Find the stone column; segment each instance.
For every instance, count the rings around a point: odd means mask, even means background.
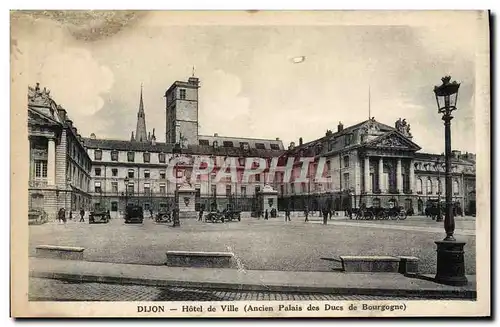
[[[410,160],[410,165],[409,174],[410,174],[409,178],[410,186],[410,190],[413,191],[415,190],[415,178],[414,165],[414,161],[412,160]]]
[[[364,159],[364,190],[365,192],[369,192],[370,190],[370,183],[369,158],[367,155]]]
[[[399,158],[397,160],[397,164],[396,177],[397,189],[400,191],[398,192],[403,192],[403,185],[402,172],[402,168],[401,159]]]
[[[378,184],[380,191],[385,192],[384,178],[383,173],[383,157],[381,157],[379,158],[378,175]]]
[[[53,138],[49,138],[48,141],[48,147],[47,168],[47,183],[50,187],[55,185],[55,174],[56,164],[55,166],[56,158],[56,154],[55,139]]]

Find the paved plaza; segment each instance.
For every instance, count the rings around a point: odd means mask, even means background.
[[[247,291],[234,291],[190,288],[180,287],[160,287],[137,285],[123,285],[99,283],[79,283],[40,278],[30,278],[29,285],[29,301],[260,301],[348,301],[369,300],[376,301],[389,300],[393,301],[400,300],[426,300],[425,298],[408,296],[402,297],[392,297],[372,295],[350,295],[307,293],[294,293]],[[449,297],[451,298],[442,297],[441,300],[464,300],[459,298]]]
[[[240,269],[288,271],[330,271],[337,262],[325,260],[321,258],[337,258],[342,255],[412,255],[420,258],[419,269],[421,274],[434,274],[436,270],[436,250],[434,242],[444,237],[443,225],[425,217],[409,217],[403,221],[394,220],[378,221],[358,221],[336,216],[325,227],[318,216],[313,216],[307,224],[302,217],[292,217],[292,221],[285,223],[283,218],[272,218],[268,220],[253,218],[243,218],[241,222],[217,223],[213,224],[191,220],[181,220],[181,228],[174,228],[166,224],[158,224],[146,217],[143,225],[125,225],[122,219],[113,219],[107,224],[99,224],[91,225],[70,220],[66,225],[53,222],[44,225],[30,226],[29,252],[31,257],[35,255],[35,246],[43,244],[52,245],[76,246],[85,248],[85,260],[103,262],[155,265],[163,265],[165,261],[165,252],[169,250],[204,251],[229,251],[234,253],[238,261]],[[456,223],[456,238],[467,242],[465,249],[466,275],[475,275],[475,218],[467,217],[458,217]]]

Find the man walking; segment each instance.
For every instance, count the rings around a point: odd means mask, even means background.
[[[323,224],[325,225],[327,224],[329,211],[325,206],[323,209]]]
[[[304,212],[305,216],[305,222],[308,222],[309,221],[308,217],[309,213],[308,207],[306,204]]]
[[[285,210],[285,222],[290,221],[291,221],[290,216],[290,209],[287,207]]]
[[[82,207],[80,211],[80,215],[81,217],[79,221],[80,222],[85,222],[84,218],[85,212],[84,208]]]

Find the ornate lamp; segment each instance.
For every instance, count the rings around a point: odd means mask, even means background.
[[[451,285],[467,285],[467,279],[465,275],[464,250],[465,242],[459,242],[455,240],[454,235],[455,223],[452,202],[451,155],[452,157],[451,146],[451,112],[457,109],[456,106],[460,84],[455,81],[451,81],[451,76],[446,76],[442,78],[442,85],[433,87],[438,107],[438,113],[443,114],[442,118],[445,126],[445,183],[446,205],[444,228],[446,232],[446,236],[444,240],[435,242],[437,245],[437,266],[436,281],[440,283]]]

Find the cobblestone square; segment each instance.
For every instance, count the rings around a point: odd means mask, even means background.
[[[310,271],[327,271],[341,264],[332,261],[322,260],[322,258],[337,258],[341,255],[410,255],[420,258],[419,268],[420,273],[429,274],[435,273],[436,265],[436,250],[434,242],[444,237],[442,226],[429,218],[421,217],[409,217],[403,221],[358,221],[340,217],[330,220],[326,226],[320,223],[319,217],[313,216],[307,224],[302,217],[293,217],[291,222],[285,223],[282,217],[268,220],[245,218],[240,222],[220,223],[207,223],[194,220],[182,220],[180,228],[173,228],[169,225],[155,223],[148,219],[138,225],[125,225],[122,219],[113,219],[107,224],[92,225],[70,221],[66,224],[51,223],[30,227],[29,251],[31,256],[35,255],[35,246],[44,244],[85,247],[84,260],[106,262],[157,265],[164,265],[167,250],[202,251],[226,251],[233,252],[239,263],[240,268],[253,270]],[[458,217],[457,222],[457,238],[467,242],[465,249],[466,274],[475,274],[475,219],[470,217],[464,218]]]

